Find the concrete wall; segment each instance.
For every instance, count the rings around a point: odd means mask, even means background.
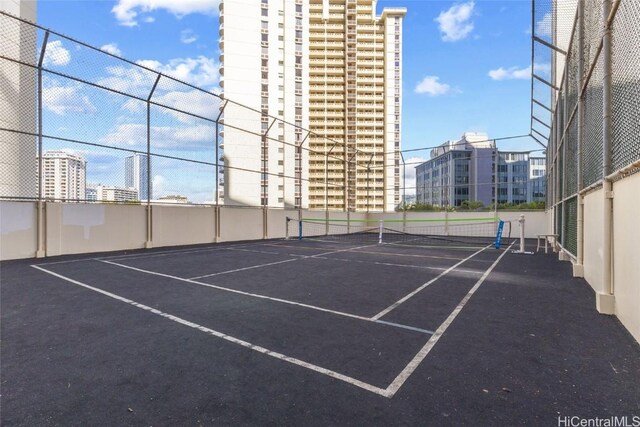
[[[220,241],[255,240],[264,238],[263,219],[263,208],[258,208],[221,207],[220,212]],[[234,224],[235,226],[230,227],[229,224]]]
[[[34,202],[8,202],[0,202],[0,260],[11,259],[31,258],[35,255],[37,247],[37,230],[36,226],[37,216],[37,204]]]
[[[602,187],[600,189],[587,194],[584,198],[584,257],[583,261],[584,271],[584,278],[593,288],[595,292],[600,293],[604,292],[603,283],[603,241],[604,235],[602,229],[604,210],[604,201],[602,191]]]
[[[136,205],[120,205],[69,203],[46,203],[45,251],[47,256],[108,251],[143,248],[146,240],[146,210],[144,206]]]
[[[614,183],[613,188],[614,195],[613,204],[613,270],[614,280],[615,314],[636,339],[640,342],[640,258],[638,254],[638,242],[640,242],[640,229],[639,225],[640,211],[640,198],[638,198],[638,189],[640,189],[640,172]]]
[[[154,247],[211,243],[215,242],[215,220],[216,210],[214,207],[202,206],[170,206],[154,205],[152,208],[152,244]]]

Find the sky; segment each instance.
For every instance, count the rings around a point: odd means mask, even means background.
[[[530,114],[531,2],[527,0],[480,0],[458,1],[402,0],[380,0],[377,5],[379,14],[384,7],[406,7],[403,43],[403,93],[402,148],[411,150],[438,145],[445,141],[459,138],[463,132],[485,132],[492,138],[529,134]],[[151,0],[77,1],[40,0],[38,4],[38,23],[115,55],[140,63],[210,91],[217,91],[219,78],[218,19],[218,0]],[[89,95],[72,97],[67,88],[58,88],[54,98],[61,104],[47,109],[52,121],[59,120],[59,130],[64,128],[63,116],[69,112],[95,113],[101,109]],[[82,55],[54,40],[47,50],[54,49],[49,62],[59,66],[67,66]],[[534,150],[542,148],[527,137],[498,143],[501,150]],[[427,150],[406,153],[405,162],[412,163],[429,158]],[[114,123],[109,132],[126,130],[133,133],[132,124],[106,118]],[[168,132],[173,120],[185,125],[185,121],[175,117],[162,119]],[[129,77],[105,66],[108,78]],[[548,73],[548,64],[536,64],[536,69],[543,73]],[[92,139],[108,140],[109,135],[88,135]],[[190,123],[183,134],[203,124]],[[167,181],[169,176],[159,176],[157,186]],[[410,181],[413,175],[413,167],[407,167]]]

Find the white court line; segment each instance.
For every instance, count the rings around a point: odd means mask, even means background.
[[[363,246],[333,251],[307,256],[302,256],[292,259],[256,265],[242,268],[219,272],[209,274],[190,278],[188,279],[192,280],[232,273],[258,268],[269,266],[276,265],[299,260],[301,259],[314,258],[335,253],[343,252],[361,248],[366,247],[373,246],[371,245],[365,245]]]
[[[379,323],[397,327],[415,331],[423,333],[430,335],[432,335],[436,332],[433,331],[401,324],[380,320],[376,320],[375,323]]]
[[[210,277],[227,274],[243,271],[270,266],[286,263],[299,260],[301,258],[294,258],[285,260],[262,264],[241,268],[213,273],[205,275],[193,277],[189,278],[189,280],[195,280]]]
[[[305,256],[298,254],[294,255],[281,252],[265,251],[260,250],[256,250],[240,248],[229,248],[229,250],[238,251],[248,252],[253,253],[270,254],[279,255],[300,256]]]
[[[324,257],[316,256],[315,258],[332,261],[338,261],[350,263],[350,262],[357,263],[370,264],[386,266],[399,267],[430,270],[443,271],[448,269],[444,267],[434,267],[418,265],[404,264],[399,264],[383,262],[361,260],[329,257]],[[468,270],[456,270],[457,272],[466,273],[479,274],[483,271]]]
[[[458,257],[448,256],[426,255],[418,254],[405,254],[394,252],[368,251],[358,251],[357,253],[363,254],[386,255],[401,257],[410,257],[436,259],[459,260],[463,258]],[[297,245],[264,244],[264,246],[281,247],[287,247],[299,249],[311,249],[315,250],[322,249],[339,249],[337,248],[322,248]],[[417,248],[421,248],[424,246],[407,245],[407,247]],[[482,262],[490,262],[488,261],[482,260]],[[440,246],[439,249],[443,249]]]
[[[374,320],[376,320],[387,314],[412,297],[454,269],[466,261],[470,259],[481,252],[490,247],[489,245],[477,251],[471,255],[450,267],[412,292],[405,296],[371,318]]]
[[[234,337],[230,335],[209,328],[156,309],[107,291],[100,289],[47,270],[37,265],[32,265],[32,267],[59,278],[69,282],[146,311],[160,316],[175,322],[206,333],[213,336],[286,362],[303,367],[330,377],[350,384],[376,394],[387,397],[391,397],[386,390],[334,371],[268,349]]]
[[[32,265],[32,267],[82,287],[86,288],[168,319],[211,335],[292,364],[300,366],[342,381],[376,394],[389,398],[394,396],[426,357],[469,300],[508,251],[515,242],[507,248],[483,274],[472,288],[448,317],[435,332],[427,342],[392,382],[389,386],[383,389],[339,373],[265,348],[197,324],[125,298],[47,270],[37,265]],[[378,320],[374,322],[390,325],[398,325],[391,322]],[[119,265],[108,261],[102,261],[110,264]],[[415,331],[420,328],[411,328]],[[362,320],[371,320],[366,318]],[[131,267],[121,266],[127,268]]]
[[[481,246],[459,246],[437,245],[409,245],[398,243],[387,243],[383,242],[384,245],[389,245],[405,247],[414,248],[425,248],[445,250],[453,249],[458,250],[475,250],[481,248]]]
[[[500,261],[513,245],[513,242],[494,262],[484,273],[448,317],[440,326],[426,343],[403,370],[385,390],[389,395],[386,397],[391,397],[395,394],[424,359],[439,340],[447,329],[465,306],[471,297],[477,290]]]
[[[140,272],[157,276],[164,277],[189,283],[246,296],[248,296],[273,301],[301,307],[334,314],[366,321],[372,321],[370,318],[353,314],[333,310],[297,302],[243,291],[197,281],[167,274],[155,272],[117,263],[112,261],[102,260],[100,262]]]

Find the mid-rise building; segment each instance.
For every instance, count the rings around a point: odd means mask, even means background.
[[[486,133],[464,133],[463,137],[456,141],[449,141],[430,151],[431,159],[416,167],[416,202],[440,206],[460,206],[464,200],[476,200],[488,205],[493,202],[493,167],[495,160],[495,145],[494,141],[489,140]]]
[[[498,203],[510,203],[517,204],[544,200],[545,196],[546,176],[545,157],[532,157],[529,152],[505,151],[496,151],[495,142],[488,139],[487,134],[477,133],[465,133],[459,141],[449,141],[432,150],[430,159],[416,167],[416,202],[438,206],[460,207],[464,201],[480,201],[487,207],[495,202],[497,192]]]
[[[45,151],[42,157],[42,198],[60,201],[72,201],[85,200],[86,196],[86,161],[82,156],[63,151]]]
[[[230,102],[223,104],[224,194],[225,204],[258,205],[343,210],[393,210],[399,202],[402,81],[402,24],[406,8],[386,8],[377,16],[374,0],[340,1],[318,0],[222,0],[220,7],[221,85],[225,99],[252,107],[253,111]]]
[[[98,185],[96,188],[97,201],[108,202],[135,202],[139,201],[138,193],[136,189],[132,188],[125,188],[116,186],[112,186]]]
[[[150,175],[149,169],[148,156],[144,154],[137,153],[125,158],[125,187],[135,189],[140,200],[148,200],[152,195],[152,184],[149,179]]]

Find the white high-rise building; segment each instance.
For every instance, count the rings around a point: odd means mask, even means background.
[[[234,0],[220,2],[220,15],[221,85],[224,97],[232,101],[226,104],[222,118],[224,125],[223,137],[224,159],[224,203],[228,205],[295,207],[307,207],[308,153],[300,148],[306,135],[294,125],[308,129],[308,55],[309,49],[307,0]],[[234,102],[251,107],[255,112],[240,106]]]
[[[45,151],[42,157],[43,172],[42,181],[43,185],[42,194],[43,198],[61,201],[82,200],[86,200],[86,161],[82,156],[62,151]]]
[[[7,60],[1,60],[0,66],[0,127],[16,131],[0,131],[0,197],[10,197],[33,198],[37,197],[37,175],[33,173],[37,168],[37,139],[34,135],[37,131],[37,75],[32,68]],[[35,65],[37,61],[37,31],[35,27],[22,24],[17,19],[0,14],[0,26],[4,40],[1,47],[3,56],[9,59]],[[0,0],[0,11],[31,21],[36,23],[36,1],[16,0],[9,1]]]
[[[399,202],[399,178],[402,83],[402,23],[406,8],[385,8],[380,16],[376,15],[376,1],[372,0],[225,0],[220,5],[221,84],[225,98],[255,108],[257,113],[228,102],[223,112],[224,127],[225,204],[310,207],[318,209],[353,210],[393,210]],[[293,125],[301,126],[311,132],[296,130]]]
[[[140,200],[148,200],[150,195],[152,196],[152,183],[147,179],[149,178],[148,155],[137,153],[125,158],[125,187],[135,189]]]

